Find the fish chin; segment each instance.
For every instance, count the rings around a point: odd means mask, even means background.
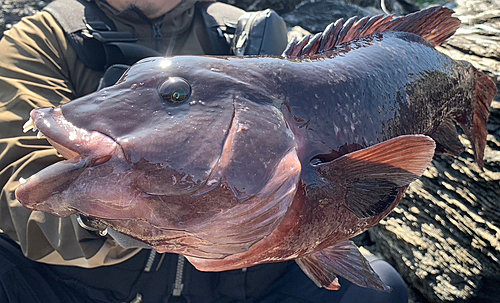
[[[74,212],[62,201],[54,202],[52,197],[66,190],[86,168],[101,165],[108,161],[114,156],[124,155],[119,146],[112,138],[96,131],[89,131],[76,127],[63,116],[60,108],[44,108],[31,111],[30,120],[26,125],[25,132],[31,128],[38,129],[49,142],[66,160],[55,163],[25,180],[20,181],[21,185],[16,191],[16,198],[26,207],[33,210],[39,210],[61,216],[67,216]],[[52,203],[46,203],[49,199]]]

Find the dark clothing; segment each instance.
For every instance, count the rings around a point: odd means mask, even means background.
[[[394,269],[386,262],[375,259],[371,264],[380,277],[395,290],[390,294],[359,287],[339,277],[339,281],[342,286],[338,292],[318,288],[302,271],[294,261],[260,265],[246,269],[215,273],[200,272],[188,263],[184,263],[182,296],[178,297],[172,296],[176,275],[176,268],[178,264],[178,256],[173,254],[155,254],[148,250],[143,250],[131,259],[113,266],[88,269],[70,266],[54,266],[32,261],[24,257],[17,244],[4,235],[0,234],[0,302],[87,302],[130,302],[139,297],[145,302],[157,303],[176,302],[207,303],[212,302],[227,303],[231,302],[262,303],[289,303],[332,302],[344,303],[353,302],[388,303],[407,302],[408,296],[404,282]],[[154,259],[150,257],[153,253]],[[152,259],[152,263],[147,262]]]

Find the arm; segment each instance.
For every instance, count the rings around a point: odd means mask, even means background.
[[[8,31],[0,42],[0,122],[0,182],[2,189],[0,196],[0,229],[20,244],[25,255],[32,259],[47,263],[93,267],[120,262],[136,254],[140,249],[125,250],[108,238],[104,238],[80,228],[74,217],[59,218],[38,212],[31,212],[20,205],[15,198],[14,192],[19,183],[19,178],[26,178],[60,159],[46,141],[38,139],[32,135],[27,136],[22,133],[22,125],[28,120],[30,111],[34,108],[61,105],[95,90],[102,73],[87,68],[78,60],[74,51],[66,39],[64,33],[52,16],[45,11],[31,17],[25,18]]]

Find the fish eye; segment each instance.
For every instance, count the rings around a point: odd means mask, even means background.
[[[173,103],[179,103],[184,101],[190,97],[191,92],[191,88],[189,84],[185,79],[178,77],[169,77],[168,79],[159,85],[158,89],[159,93],[163,100]]]

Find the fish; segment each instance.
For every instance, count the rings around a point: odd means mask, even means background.
[[[458,125],[470,140],[477,164],[482,167],[490,105],[497,92],[495,82],[467,62],[454,60],[434,49],[455,33],[460,24],[451,9],[435,7],[402,17],[380,16],[340,20],[330,25],[321,33],[290,42],[282,56],[231,57],[227,56],[182,56],[146,58],[131,66],[115,84],[56,108],[33,109],[24,129],[37,129],[65,159],[22,181],[16,192],[17,200],[27,208],[63,217],[76,214],[98,226],[111,229],[145,243],[158,251],[182,254],[198,269],[204,271],[225,271],[265,263],[295,260],[306,275],[320,287],[332,290],[339,289],[338,274],[359,286],[385,291],[390,289],[377,275],[351,239],[375,225],[395,208],[409,185],[423,174],[436,152],[459,155],[464,149],[458,137]]]

